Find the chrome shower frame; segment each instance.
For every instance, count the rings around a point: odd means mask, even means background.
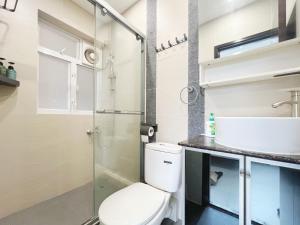
[[[142,95],[141,104],[141,123],[145,123],[146,117],[146,87],[146,78],[145,80],[146,74],[145,66],[146,62],[146,36],[140,30],[135,27],[123,16],[113,8],[106,2],[103,0],[86,0],[89,2],[93,5],[95,6],[95,13],[98,6],[101,10],[101,12],[104,16],[107,15],[123,26],[128,30],[135,35],[137,41],[141,41],[141,78],[142,76],[141,83],[141,92],[143,96]],[[95,216],[91,218],[81,225],[100,225],[100,223],[99,219],[97,215],[93,215]],[[142,150],[140,155],[141,163],[143,160],[144,156]],[[143,166],[142,162],[141,164],[140,167],[142,172],[142,170]],[[141,149],[143,148],[143,144],[141,142]],[[97,113],[96,109],[94,109],[95,113]],[[97,18],[96,13],[95,14],[95,18]],[[94,197],[95,195],[95,189],[94,191]],[[93,204],[94,208],[95,204]],[[93,211],[95,212],[95,208]],[[94,176],[95,178],[95,173]]]
[[[124,17],[107,3],[103,0],[86,0],[88,1],[94,5],[100,7],[102,10],[104,14],[108,14],[109,15],[114,19],[125,27],[137,36],[137,40],[142,40],[143,43],[145,39],[145,35],[135,27],[129,23],[125,17]]]

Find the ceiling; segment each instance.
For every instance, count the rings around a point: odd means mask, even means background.
[[[256,0],[214,0],[212,5],[212,0],[199,0],[199,24],[203,24],[209,21],[217,18],[222,16],[239,9],[253,2],[258,1]]]
[[[140,0],[106,0],[107,3],[113,7],[111,8],[113,8],[117,11],[122,14],[123,13],[129,8],[137,2]]]
[[[113,8],[121,14],[124,13],[124,12],[138,1],[140,0],[106,0],[107,3]],[[92,4],[87,1],[89,0],[71,0],[81,7],[87,11],[91,14],[95,13],[94,12]]]
[[[199,0],[199,19],[200,25],[217,18],[237,10],[246,6],[258,0],[213,0],[213,5],[211,0]],[[125,12],[129,8],[140,0],[105,0],[109,4],[117,11],[121,14]],[[81,7],[87,11],[91,14],[94,14],[94,10],[92,4],[89,3],[88,0],[71,0]]]

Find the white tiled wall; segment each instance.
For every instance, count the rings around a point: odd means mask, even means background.
[[[187,106],[180,101],[180,91],[187,85],[188,79],[188,54],[187,43],[183,44],[165,51],[158,54],[157,61],[157,91],[156,95],[157,107],[157,123],[159,124],[158,141],[163,141],[172,143],[176,143],[187,138],[187,121],[188,117],[187,112]],[[181,38],[188,29],[188,1],[174,0],[165,0],[163,1],[158,1],[157,36],[157,44],[159,47],[162,42],[166,47],[168,40],[174,43],[176,37]]]

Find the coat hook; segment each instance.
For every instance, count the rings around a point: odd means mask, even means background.
[[[175,39],[177,44],[180,44],[180,42],[177,36],[176,39]]]
[[[166,49],[164,45],[163,46],[163,42],[161,45],[161,49],[164,50]]]
[[[157,48],[157,47],[155,47],[156,53],[158,53],[162,50]]]
[[[174,46],[169,39],[168,43],[170,48]]]
[[[184,33],[184,41],[187,41],[188,39],[187,35]]]

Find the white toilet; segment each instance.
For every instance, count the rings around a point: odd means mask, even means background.
[[[169,213],[171,209],[170,204],[171,193],[177,192],[180,182],[182,154],[182,147],[175,145],[163,143],[151,143],[146,145],[145,152],[145,180],[147,184],[141,183],[135,183],[113,194],[104,200],[99,209],[99,215],[100,225],[160,225],[163,220]]]

